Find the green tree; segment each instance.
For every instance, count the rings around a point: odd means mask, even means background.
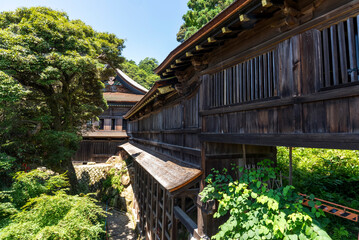
[[[104,87],[100,80],[108,71],[103,67],[107,64],[114,68],[124,61],[121,56],[124,40],[118,38],[113,34],[97,32],[79,20],[70,20],[66,13],[43,7],[35,7],[31,8],[20,8],[15,11],[0,13],[0,58],[1,86],[6,86],[7,81],[13,81],[14,86],[20,86],[27,90],[26,96],[14,103],[20,111],[16,115],[16,122],[10,122],[6,131],[0,130],[1,138],[1,151],[10,152],[27,161],[36,154],[41,161],[51,165],[50,167],[61,172],[68,171],[71,185],[76,183],[71,157],[78,145],[81,127],[87,121],[99,115],[107,106],[103,98],[101,91]],[[0,93],[0,102],[7,102]],[[24,144],[24,150],[18,147]]]
[[[140,68],[144,70],[149,74],[153,74],[153,70],[158,67],[159,63],[158,62],[155,58],[151,58],[147,57],[146,58],[140,61],[138,65],[139,67]]]
[[[231,4],[235,0],[190,0],[187,4],[189,9],[186,14],[184,14],[182,18],[184,22],[181,26],[179,31],[177,34],[177,41],[182,42],[186,40],[217,15],[223,10]]]
[[[153,70],[158,66],[158,62],[156,59],[147,57],[146,58],[140,61],[138,65],[132,60],[128,60],[121,64],[122,68],[121,68],[123,72],[124,72],[131,78],[135,81],[143,86],[148,89],[151,88],[155,81],[159,80],[159,76],[153,73]]]

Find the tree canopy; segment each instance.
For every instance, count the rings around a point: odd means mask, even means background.
[[[102,95],[103,84],[99,81],[109,74],[115,74],[104,67],[106,63],[114,68],[119,66],[124,60],[121,54],[124,44],[124,40],[118,38],[113,34],[97,32],[80,20],[70,20],[66,13],[43,7],[34,7],[30,8],[20,8],[14,11],[0,13],[0,120],[0,151],[26,161],[40,160],[42,162],[50,162],[58,167],[72,166],[70,158],[76,149],[79,138],[79,132],[84,123],[94,118],[103,112],[107,107]]]
[[[138,65],[133,61],[131,60],[127,60],[123,63],[121,64],[122,68],[123,71],[131,78],[143,86],[148,89],[151,88],[155,81],[159,80],[159,76],[153,73],[153,70],[158,66],[158,62],[155,58],[151,58],[147,57],[146,58],[140,61]]]
[[[187,4],[189,9],[183,16],[182,18],[184,22],[181,26],[177,35],[177,41],[182,42],[186,40],[196,32],[218,14],[232,3],[235,0],[189,0]]]

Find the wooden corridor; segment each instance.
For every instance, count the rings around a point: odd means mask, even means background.
[[[202,175],[187,186],[184,180],[177,192],[171,192],[170,188],[156,180],[157,173],[166,169],[148,170],[137,164],[140,179],[144,176],[147,182],[138,183],[139,199],[153,183],[159,183],[158,191],[147,196],[148,201],[158,201],[172,218],[165,233],[158,233],[154,225],[164,227],[163,217],[155,218],[150,214],[145,201],[139,200],[137,210],[143,222],[143,230],[150,239],[176,239],[178,231],[176,221],[187,228],[190,233],[198,238],[213,235],[220,223],[214,221],[210,213],[213,206],[199,202],[198,192],[204,188],[204,179],[212,168],[221,169],[235,163],[241,165],[254,164],[265,158],[276,160],[276,146],[352,149],[359,149],[359,0],[334,1],[306,0],[250,1],[238,0],[191,37],[171,52],[155,71],[163,78],[123,117],[129,120],[127,132],[130,137],[130,144],[155,154],[160,154],[163,162],[170,161],[184,167],[201,171]],[[168,216],[162,210],[162,216]]]

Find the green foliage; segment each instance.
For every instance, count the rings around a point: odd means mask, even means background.
[[[107,106],[102,94],[103,85],[101,81],[103,75],[109,75],[108,70],[104,67],[106,63],[113,68],[118,68],[124,60],[120,53],[124,47],[124,40],[118,38],[113,34],[94,31],[91,27],[78,20],[70,20],[66,13],[57,11],[44,7],[33,7],[31,8],[20,8],[14,11],[0,13],[0,148],[2,152],[14,157],[20,162],[44,164],[62,172],[68,169],[71,183],[75,179],[71,170],[70,158],[78,146],[80,131],[83,124],[101,114]]]
[[[293,148],[293,183],[298,191],[307,194],[314,194],[319,198],[323,199],[356,209],[359,209],[359,151],[328,149]],[[359,230],[358,225],[350,221],[329,215],[330,222],[326,229],[331,236],[341,236],[333,239],[355,239]],[[285,147],[277,147],[277,154],[278,166],[284,174],[288,175],[289,167],[289,150]],[[344,233],[348,232],[348,236]]]
[[[34,170],[27,173],[23,172],[16,172],[14,179],[15,180],[11,188],[11,194],[12,201],[16,207],[21,207],[31,198],[37,197],[44,193],[49,194],[53,193],[58,190],[69,186],[67,179],[65,174],[60,175],[56,175],[50,171],[46,171]]]
[[[100,217],[105,217],[104,212],[101,207],[97,205],[95,200],[85,195],[84,197],[67,195],[62,191],[58,191],[52,196],[44,194],[38,197],[32,199],[24,206],[24,210],[14,215],[11,223],[6,227],[0,230],[0,239],[7,239],[11,240],[18,239],[65,239],[100,239],[101,235],[104,231],[103,229],[104,225]]]
[[[182,15],[184,22],[181,26],[179,31],[177,34],[177,41],[182,42],[186,40],[217,15],[223,10],[231,4],[235,0],[189,0],[187,4],[189,9],[186,14]]]
[[[104,225],[103,220],[104,212],[95,200],[86,195],[81,196],[75,195],[76,196],[67,195],[63,189],[69,185],[66,176],[56,174],[51,171],[44,171],[34,170],[28,173],[21,172],[15,173],[15,181],[9,191],[4,191],[0,192],[0,239],[77,239],[101,239]]]
[[[15,158],[12,157],[0,152],[0,176],[5,174],[9,174],[13,165],[15,161]]]
[[[158,76],[152,72],[158,65],[158,61],[155,59],[146,57],[145,59],[141,60],[139,64],[137,66],[134,61],[130,60],[131,61],[126,61],[121,65],[122,67],[122,71],[124,72],[131,78],[135,81],[143,86],[148,89],[151,88],[155,81],[159,80],[159,76]]]
[[[112,168],[108,173],[106,178],[104,182],[102,187],[104,190],[110,188],[116,189],[118,194],[119,194],[123,191],[125,187],[123,186],[121,182],[121,178],[125,172],[127,171],[123,169],[119,170]],[[105,195],[103,198],[104,202],[105,201],[110,197]]]
[[[220,231],[212,238],[217,239],[323,239],[332,239],[321,228],[317,219],[325,215],[321,209],[317,210],[313,201],[309,204],[313,205],[310,211],[302,206],[302,201],[300,196],[295,192],[295,188],[291,186],[282,187],[277,189],[269,189],[267,182],[276,178],[276,170],[271,165],[270,161],[265,160],[260,163],[261,168],[250,171],[244,171],[242,167],[238,170],[243,174],[239,180],[235,180],[229,175],[225,169],[221,173],[217,170],[213,170],[213,174],[209,175],[206,180],[208,184],[200,194],[203,202],[210,200],[218,200],[218,210],[214,215],[215,219],[229,214],[229,218],[225,223],[220,226]]]

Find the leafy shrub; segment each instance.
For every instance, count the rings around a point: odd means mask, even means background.
[[[11,184],[11,176],[13,172],[14,164],[16,159],[12,157],[7,155],[8,154],[2,153],[0,151],[0,189],[4,188]]]
[[[16,207],[21,207],[31,198],[37,197],[44,193],[50,194],[62,188],[69,186],[65,173],[61,175],[57,175],[51,171],[46,171],[34,170],[27,173],[23,172],[17,172],[14,178],[14,182],[11,188],[12,192],[11,193],[12,201]]]
[[[299,148],[293,148],[293,184],[298,191],[307,194],[314,194],[319,198],[350,207],[359,210],[359,151],[331,149]],[[326,228],[327,232],[335,239],[356,239],[359,228],[358,224],[336,216],[328,215],[330,222]],[[288,174],[289,168],[289,150],[285,147],[277,147],[277,158],[278,166],[284,174]]]
[[[242,173],[240,180],[234,180],[225,170],[221,173],[215,170],[208,176],[206,180],[208,184],[200,194],[203,202],[213,199],[218,201],[218,210],[214,215],[215,219],[229,214],[229,218],[225,223],[220,226],[220,231],[212,238],[217,239],[299,239],[331,239],[326,232],[322,230],[319,223],[316,219],[324,215],[322,210],[314,208],[314,204],[321,204],[313,202],[314,196],[310,196],[312,200],[309,203],[311,210],[303,207],[301,197],[295,193],[295,188],[291,186],[282,187],[277,189],[269,189],[267,182],[276,178],[276,170],[271,167],[270,161],[264,161],[259,164],[262,168],[245,172],[242,167],[238,170]]]
[[[64,191],[60,190],[51,196],[43,194],[39,197],[33,198],[25,205],[23,211],[14,215],[12,222],[6,227],[0,230],[0,239],[8,240],[22,239],[26,240],[41,239],[69,239],[73,240],[88,239],[99,239],[104,232],[103,228],[105,224],[101,220],[105,213],[100,206],[97,205],[95,200],[86,195],[82,196],[75,196],[67,195]]]

